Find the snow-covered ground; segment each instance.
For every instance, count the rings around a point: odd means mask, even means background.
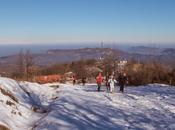
[[[0,87],[12,94],[19,100],[16,102],[8,96],[5,95],[0,92],[0,124],[7,126],[12,130],[175,130],[175,87],[157,84],[135,87],[127,87],[125,93],[121,93],[117,90],[120,88],[115,88],[115,93],[111,94],[106,92],[105,87],[103,87],[101,92],[96,92],[96,85],[90,84],[83,86],[78,85],[74,86],[67,84],[60,84],[59,88],[51,87],[53,84],[40,85],[35,83],[22,82],[18,83],[13,80],[4,78],[0,78]],[[16,105],[7,105],[7,100],[12,102]],[[39,108],[35,112],[31,109],[33,106]],[[15,113],[11,111],[16,111],[16,115]]]
[[[17,82],[11,79],[5,78],[0,77],[0,125],[6,126],[12,130],[31,130],[36,122],[45,115],[48,114],[45,112],[49,111],[49,105],[54,99],[58,94],[55,88],[51,88],[49,84],[44,85],[40,85],[36,83],[21,82]]]

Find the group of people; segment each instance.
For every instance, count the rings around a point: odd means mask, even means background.
[[[127,80],[126,73],[122,72],[124,73],[119,73],[119,75],[116,79],[114,75],[115,74],[110,74],[112,75],[108,76],[105,78],[106,86],[107,91],[112,93],[114,92],[114,88],[116,85],[117,83],[120,87],[120,91],[123,92],[124,92],[124,88],[126,84]],[[96,77],[97,85],[98,89],[96,90],[100,91],[102,83],[103,83],[104,79],[101,73],[98,73],[100,74]]]
[[[103,82],[105,82],[106,87],[107,91],[108,92],[109,92],[113,93],[114,91],[114,89],[117,83],[120,87],[120,91],[123,92],[124,92],[124,88],[126,84],[127,80],[126,73],[122,72],[123,73],[119,73],[118,77],[114,76],[114,74],[109,75],[111,76],[106,76],[105,79],[102,75],[102,72],[101,74],[100,72],[96,78],[97,86],[97,90],[99,93]],[[84,76],[81,81],[83,86],[84,86],[86,82],[86,78]],[[75,75],[71,78],[73,78],[73,85],[75,85],[76,81],[76,77]]]

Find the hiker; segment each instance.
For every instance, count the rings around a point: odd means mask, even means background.
[[[127,80],[126,73],[124,72],[125,73],[120,73],[118,79],[119,84],[120,88],[120,90],[123,94],[124,91],[124,88],[126,84]]]
[[[101,85],[103,81],[103,78],[101,73],[99,73],[99,74],[96,78],[98,89],[98,93],[100,91]]]
[[[75,85],[76,81],[76,76],[74,74],[72,78],[73,78],[73,85]]]
[[[115,84],[117,83],[117,82],[114,77],[115,76],[111,75],[108,81],[110,88],[110,92],[113,93],[114,91]]]
[[[82,85],[85,86],[86,80],[86,78],[84,76],[82,79]]]

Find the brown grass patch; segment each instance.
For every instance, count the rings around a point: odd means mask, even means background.
[[[0,88],[1,93],[9,97],[13,100],[18,103],[18,99],[15,97],[9,92],[3,89],[1,85]]]
[[[12,106],[17,106],[12,102],[7,100],[6,103],[7,105]]]

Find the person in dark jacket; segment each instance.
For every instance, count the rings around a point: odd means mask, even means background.
[[[118,79],[119,84],[120,88],[120,90],[123,94],[124,91],[124,88],[126,84],[127,80],[126,73],[120,73]]]
[[[84,76],[82,79],[82,85],[85,86],[86,80],[86,78]]]

